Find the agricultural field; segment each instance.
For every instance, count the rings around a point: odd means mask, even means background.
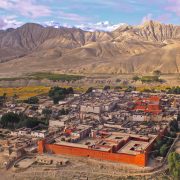
[[[36,72],[38,73],[28,74],[27,75],[22,77],[6,78],[0,78],[0,81],[13,81],[22,79],[29,80],[33,79],[34,80],[41,80],[46,79],[54,81],[74,81],[79,80],[83,78],[84,78],[84,76],[78,75],[61,74],[47,72]]]
[[[36,86],[32,87],[26,87],[10,88],[0,88],[0,95],[1,97],[4,93],[8,96],[6,97],[10,97],[17,96],[19,100],[24,100],[29,98],[30,97],[36,96],[38,95],[47,94],[49,92],[50,88],[50,87],[39,86]]]
[[[20,100],[25,100],[31,97],[37,96],[39,95],[48,94],[48,93],[51,88],[52,87],[38,86],[30,86],[26,87],[10,88],[1,88],[0,86],[0,96],[3,96],[5,93],[7,97],[9,97],[18,96],[16,97]],[[81,92],[81,93],[85,92],[88,88],[89,87],[74,87],[73,89],[77,92]],[[68,88],[70,86],[61,86],[64,88]]]
[[[146,85],[138,87],[137,86],[136,90],[142,92],[144,92],[146,90],[150,90],[150,91],[154,90],[159,91],[167,91],[168,88],[170,88],[170,86],[165,86],[167,85],[163,86],[164,85],[157,86],[149,85]]]
[[[43,72],[45,73],[41,72],[37,72],[39,73],[36,73],[29,75],[28,79],[29,78],[35,79],[37,80],[46,79],[54,81],[74,81],[79,80],[83,78],[84,77],[79,75],[75,75],[61,74],[49,73]]]

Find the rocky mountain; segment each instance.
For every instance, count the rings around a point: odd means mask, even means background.
[[[150,73],[157,69],[158,69],[165,73],[178,73],[180,68],[180,26],[162,24],[157,22],[149,21],[142,25],[136,26],[122,25],[119,28],[112,32],[99,32],[101,31],[92,32],[84,31],[80,29],[59,27],[61,28],[46,27],[36,24],[26,24],[16,29],[9,29],[5,31],[0,31],[0,76],[11,76],[40,71],[53,71],[71,73],[111,73],[115,74],[126,73]]]

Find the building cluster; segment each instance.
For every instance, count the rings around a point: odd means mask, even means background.
[[[0,140],[0,155],[7,158],[5,158],[5,161],[1,162],[0,166],[8,168],[13,165],[14,162],[18,159],[24,156],[25,155],[27,155],[38,152],[37,151],[37,143],[39,139],[39,138],[32,137],[27,135],[28,132],[29,134],[29,130],[28,129],[24,130],[19,130],[19,134],[18,135],[13,133],[14,132],[7,132],[3,133],[5,134],[3,138],[1,139]]]
[[[155,142],[164,136],[168,129],[170,121],[177,118],[180,105],[180,99],[163,94],[156,95],[144,94],[136,92],[126,93],[120,93],[109,91],[103,91],[95,90],[91,93],[85,94],[75,98],[68,106],[71,110],[67,116],[63,116],[58,119],[50,119],[49,126],[52,132],[54,128],[57,132],[50,144],[48,140],[44,139],[38,143],[38,149],[39,153],[48,152],[58,154],[66,154],[79,156],[83,156],[119,162],[123,162],[142,166],[146,166],[148,162],[150,152]]]
[[[43,118],[48,116],[49,120],[49,129],[41,130],[26,128],[22,128],[6,133],[5,137],[1,139],[0,148],[3,154],[4,155],[10,157],[7,164],[11,164],[11,159],[16,159],[25,154],[33,153],[37,151],[40,154],[46,153],[51,154],[57,154],[82,156],[111,161],[120,162],[142,166],[146,166],[148,163],[150,153],[153,146],[156,141],[164,136],[168,129],[171,121],[177,118],[180,108],[180,98],[178,97],[165,94],[152,95],[138,92],[116,92],[109,90],[94,90],[90,93],[82,94],[77,94],[60,102],[55,106],[52,101],[46,97],[40,97],[39,104],[33,105],[28,105],[24,103],[7,103],[1,108],[0,113],[1,117],[5,113],[10,112],[19,113],[23,113],[30,117]],[[39,156],[38,161],[46,161],[47,164],[52,162],[48,158],[42,159],[43,156]],[[62,109],[68,109],[68,113],[62,114]],[[44,109],[49,110],[48,113],[44,113]],[[55,162],[61,164],[64,162]]]

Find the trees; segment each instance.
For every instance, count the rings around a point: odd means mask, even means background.
[[[141,79],[140,77],[136,76],[135,75],[132,79],[135,81],[137,81]]]
[[[7,98],[7,94],[5,92],[3,95],[4,100],[5,99]]]
[[[160,151],[160,156],[166,157],[165,156],[167,152],[168,148],[166,144],[165,144],[161,146]]]
[[[165,138],[164,136],[161,140],[157,140],[155,144],[154,144],[152,156],[153,155],[154,157],[161,156],[165,157],[168,151],[168,150],[171,146],[173,142],[173,138],[177,137],[176,136],[176,134],[177,133],[173,132],[169,131],[171,132],[166,133]]]
[[[3,115],[0,121],[1,126],[4,128],[11,128],[9,129],[14,128],[15,128],[15,126],[18,122],[19,124],[20,119],[19,115],[12,112],[8,113],[7,113]]]
[[[59,101],[64,99],[66,97],[62,96],[56,96],[54,97],[53,98],[53,102],[54,104],[58,104]]]
[[[70,110],[62,108],[61,111],[60,109],[58,114],[61,115],[66,115],[70,112],[68,111]]]
[[[67,88],[56,87],[52,87],[54,88],[51,88],[48,95],[49,95],[49,97],[53,99],[54,104],[56,104],[60,101],[65,99],[66,95],[71,94],[75,93],[74,92],[73,88],[72,87],[65,89]]]
[[[115,86],[114,89],[115,91],[119,91],[123,88],[120,86]]]
[[[38,104],[39,100],[38,97],[31,97],[23,102],[26,102],[24,103],[33,104]]]
[[[168,88],[167,91],[167,93],[172,94],[180,94],[180,87],[178,86],[176,87]]]
[[[174,132],[178,132],[179,128],[178,127],[178,121],[176,120],[172,120],[174,121],[171,121],[169,125],[170,127],[170,131]]]
[[[91,93],[93,91],[93,87],[89,87],[87,91],[86,90],[86,94]]]
[[[52,114],[52,110],[47,108],[46,108],[42,110],[42,114],[45,114],[43,115],[48,116]]]
[[[39,119],[32,118],[27,116],[23,114],[17,114],[10,112],[11,113],[7,113],[3,115],[0,121],[0,125],[4,128],[13,129],[25,127],[29,128],[33,128],[41,123],[43,123],[38,120]]]
[[[129,86],[125,91],[125,92],[129,92],[136,91],[136,87],[133,86]]]
[[[118,83],[122,81],[120,79],[116,79],[116,83]]]
[[[31,118],[27,118],[25,121],[25,127],[29,128],[33,128],[39,125],[40,123],[37,119]]]
[[[180,114],[179,112],[177,119],[177,121],[180,121]]]
[[[156,76],[160,76],[161,75],[161,71],[160,70],[157,70],[153,71],[153,74]]]
[[[110,90],[110,86],[106,86],[108,85],[104,86],[103,90],[105,91]]]
[[[2,97],[1,95],[0,98],[0,106],[2,106],[3,105],[7,98],[7,94],[5,92]]]
[[[74,92],[73,88],[71,87],[70,87],[66,89],[68,95],[69,94],[73,94]]]
[[[175,180],[176,180],[180,179],[180,155],[175,152],[171,152],[168,157],[168,164],[170,173],[171,173]]]

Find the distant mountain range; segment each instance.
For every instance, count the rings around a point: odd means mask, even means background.
[[[111,73],[115,74],[128,73],[150,73],[155,70],[159,70],[165,73],[179,73],[180,65],[180,26],[162,24],[157,22],[149,21],[142,25],[136,26],[130,26],[122,23],[116,30],[110,32],[98,31],[91,32],[76,28],[59,27],[56,23],[56,28],[51,26],[44,27],[42,25],[29,23],[15,29],[0,30],[0,77],[15,76],[28,73],[44,71],[54,71],[64,73]]]

